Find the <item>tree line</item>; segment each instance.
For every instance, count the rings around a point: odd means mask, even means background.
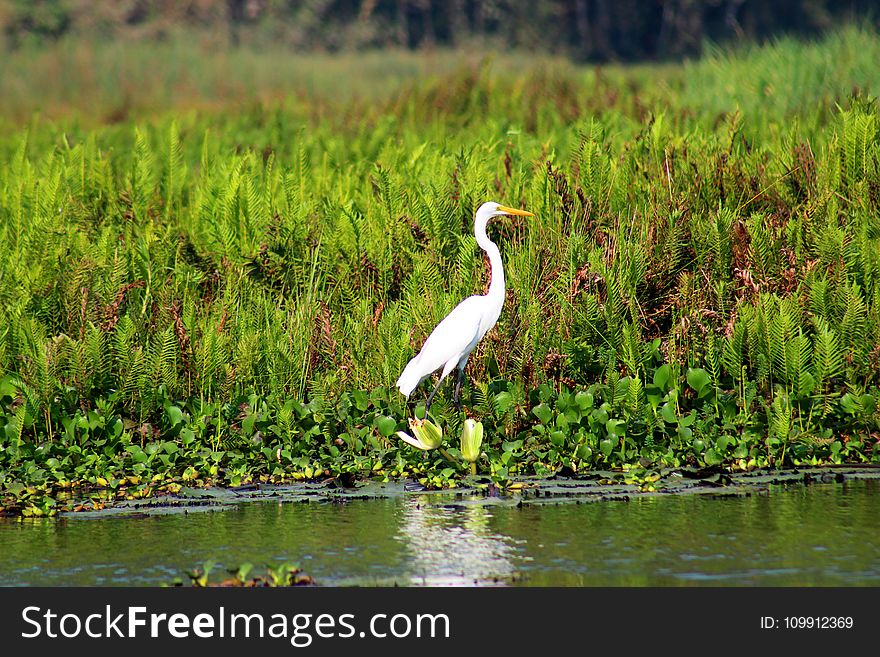
[[[160,39],[195,30],[218,37],[233,46],[281,43],[295,49],[335,51],[373,48],[512,47],[566,55],[582,61],[629,61],[678,58],[698,54],[705,42],[759,41],[780,33],[817,34],[844,20],[877,20],[877,0],[226,0],[0,0],[0,27],[7,48],[59,39],[70,35],[105,36],[128,39]]]

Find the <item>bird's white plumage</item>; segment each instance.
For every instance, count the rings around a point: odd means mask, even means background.
[[[398,388],[407,397],[430,374],[443,367],[441,378],[445,378],[462,360],[467,358],[481,338],[481,323],[483,316],[484,297],[476,295],[467,298],[461,302],[438,324],[426,340],[418,355],[410,361],[397,381]]]
[[[470,296],[457,305],[435,328],[429,336],[418,354],[408,363],[396,383],[401,393],[408,397],[426,377],[442,367],[440,382],[456,367],[463,371],[471,352],[482,338],[497,322],[504,302],[505,290],[504,272],[498,248],[486,235],[486,225],[492,217],[503,214],[532,215],[527,212],[504,207],[491,201],[480,206],[475,216],[474,230],[478,245],[488,253],[492,269],[491,285],[487,294]]]

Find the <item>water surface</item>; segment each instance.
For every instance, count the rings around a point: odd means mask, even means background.
[[[668,495],[620,501],[518,507],[431,495],[410,495],[389,499],[299,503],[250,502],[232,510],[135,518],[68,516],[61,520],[0,520],[0,582],[4,585],[156,585],[170,582],[207,560],[219,562],[216,573],[249,561],[258,568],[268,563],[295,562],[322,584],[472,585],[487,584],[586,586],[647,585],[880,585],[880,480],[770,488],[769,493],[720,498],[689,495]]]

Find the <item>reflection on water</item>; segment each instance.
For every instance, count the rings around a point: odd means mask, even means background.
[[[405,546],[410,583],[431,586],[505,582],[517,575],[514,560],[522,560],[523,556],[516,553],[515,540],[492,529],[492,511],[490,507],[479,504],[423,506],[420,499],[409,499],[403,503],[403,519],[394,538]]]
[[[136,518],[69,518],[56,521],[0,520],[0,582],[4,585],[137,585],[168,583],[209,559],[229,568],[249,561],[257,567],[286,561],[298,564],[321,584],[480,585],[492,584],[585,586],[604,585],[880,585],[880,481],[857,482],[774,489],[767,495],[714,499],[697,496],[662,496],[628,501],[517,508],[506,504],[486,505],[435,495],[416,495],[393,499],[333,503],[247,504],[236,510]]]

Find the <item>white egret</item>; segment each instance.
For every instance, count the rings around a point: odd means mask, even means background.
[[[499,248],[489,238],[486,232],[487,223],[494,217],[502,215],[535,216],[530,212],[506,207],[494,202],[486,202],[480,206],[475,215],[474,230],[477,243],[488,255],[491,267],[491,282],[487,294],[470,296],[458,304],[434,329],[417,355],[409,361],[396,383],[401,393],[407,397],[429,376],[438,369],[443,368],[437,385],[427,399],[425,412],[426,417],[433,399],[445,377],[457,366],[458,372],[454,393],[454,404],[460,409],[460,391],[464,372],[469,356],[478,343],[495,324],[499,318],[505,298],[505,277]]]

